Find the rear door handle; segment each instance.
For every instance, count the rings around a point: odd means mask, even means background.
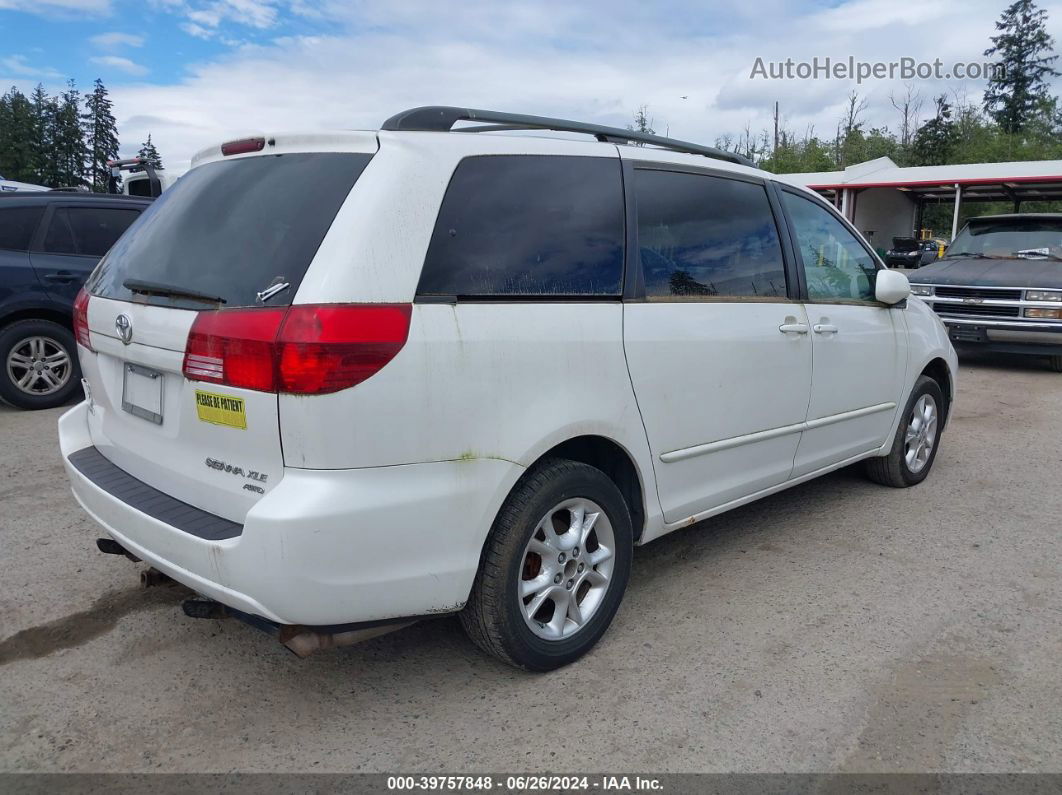
[[[836,326],[828,324],[815,324],[813,327],[814,332],[818,334],[822,334],[837,333],[838,330]]]
[[[798,323],[786,323],[779,326],[779,332],[786,333],[807,334],[809,330],[808,326],[806,324]]]
[[[45,274],[43,277],[46,281],[62,283],[68,283],[76,280],[77,276],[73,273],[59,271],[61,272]]]

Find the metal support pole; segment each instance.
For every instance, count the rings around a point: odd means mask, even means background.
[[[841,214],[847,219],[851,220],[849,217],[849,189],[843,188],[841,195]]]
[[[959,222],[962,191],[961,185],[956,182],[955,187],[954,209],[953,216],[953,221],[950,240],[953,241],[957,235]]]

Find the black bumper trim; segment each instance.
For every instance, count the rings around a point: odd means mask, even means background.
[[[180,501],[144,483],[109,461],[94,447],[87,447],[72,453],[68,458],[71,465],[95,485],[122,502],[143,513],[186,533],[207,540],[223,540],[238,537],[242,534],[243,526]]]

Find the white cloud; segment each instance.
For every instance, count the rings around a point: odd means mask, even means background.
[[[848,92],[855,88],[871,102],[865,119],[869,125],[897,124],[887,94],[902,87],[899,80],[855,83],[834,80],[750,81],[753,61],[822,58],[886,61],[909,55],[920,60],[979,61],[1000,11],[999,0],[926,0],[908,15],[894,0],[861,0],[826,10],[818,3],[801,12],[784,0],[715,3],[710,10],[689,0],[659,0],[653,4],[573,3],[557,0],[517,5],[474,0],[455,5],[417,0],[389,3],[313,2],[311,12],[326,20],[333,35],[293,36],[282,27],[268,46],[245,45],[212,62],[189,65],[187,79],[171,86],[111,86],[124,141],[143,140],[150,131],[170,167],[181,167],[197,149],[244,133],[287,129],[374,128],[395,111],[422,104],[453,104],[582,119],[624,126],[640,104],[647,104],[658,132],[708,144],[724,133],[767,129],[776,99],[788,127],[799,134],[812,124],[820,135],[832,135]],[[191,11],[218,10],[218,28],[201,25],[195,35],[223,34],[237,1],[196,5]],[[915,82],[930,109],[932,95],[960,86],[946,81]],[[965,83],[969,99],[976,102],[984,83]],[[1062,20],[1062,8],[1047,6],[1053,25]],[[866,14],[863,26],[848,10],[850,6]],[[275,9],[275,4],[247,1],[252,7]],[[263,24],[274,16],[244,16]],[[297,0],[296,12],[311,4]],[[150,125],[133,120],[150,116]]]
[[[13,10],[29,12],[44,15],[69,15],[74,14],[105,15],[110,13],[112,9],[110,0],[0,0],[0,10]]]
[[[50,67],[40,67],[31,65],[23,55],[12,55],[0,57],[0,75],[8,75],[18,78],[37,78],[56,79],[62,77],[58,71]]]
[[[277,0],[210,0],[210,2],[170,2],[162,0],[162,7],[186,17],[187,22],[180,26],[192,35],[207,39],[207,32],[216,30],[223,22],[259,29],[266,29],[275,25],[278,18]]]
[[[109,32],[90,37],[90,42],[98,48],[106,50],[118,49],[125,46],[140,48],[144,43],[145,37],[141,35],[137,35],[119,32]]]
[[[180,28],[190,35],[198,38],[209,39],[215,35],[215,31],[192,22],[180,23]]]
[[[134,76],[141,76],[146,74],[149,70],[144,66],[124,57],[110,55],[93,57],[89,59],[91,63],[112,68]]]

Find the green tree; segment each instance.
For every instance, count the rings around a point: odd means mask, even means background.
[[[67,90],[61,93],[57,99],[54,123],[53,155],[55,166],[55,186],[78,187],[85,186],[85,167],[88,154],[83,127],[81,122],[80,93],[72,79],[67,81]]]
[[[16,87],[12,88],[0,98],[0,173],[7,179],[32,183],[37,177],[36,156],[33,146],[33,111],[32,104]]]
[[[1049,94],[1048,80],[1061,74],[1051,66],[1059,57],[1051,54],[1055,42],[1046,30],[1047,14],[1031,0],[1017,0],[1004,11],[995,25],[999,34],[990,38],[993,46],[984,51],[985,56],[998,56],[998,70],[991,79],[984,96],[984,106],[1005,133],[1020,133],[1034,118],[1054,113],[1054,104]]]
[[[935,99],[935,115],[916,131],[912,145],[912,157],[915,165],[938,165],[954,162],[951,158],[956,141],[956,126],[952,116],[952,108],[944,94]]]
[[[146,141],[141,146],[138,152],[138,157],[146,159],[156,169],[162,169],[163,166],[160,154],[152,141],[150,132]]]
[[[41,84],[38,84],[30,95],[30,100],[32,107],[32,132],[31,147],[34,153],[35,173],[34,182],[44,185],[55,185],[56,176],[53,153],[54,149],[55,102],[46,92]]]
[[[116,122],[112,112],[112,104],[102,80],[97,78],[92,92],[85,97],[85,112],[81,115],[86,136],[87,155],[85,177],[91,189],[96,192],[106,192],[108,188],[109,169],[106,162],[118,157],[119,143]]]
[[[635,111],[633,123],[628,125],[626,130],[654,135],[656,132],[653,126],[653,120],[648,117],[647,112],[648,110],[647,105],[642,105]],[[635,143],[635,145],[641,146],[645,144]]]

